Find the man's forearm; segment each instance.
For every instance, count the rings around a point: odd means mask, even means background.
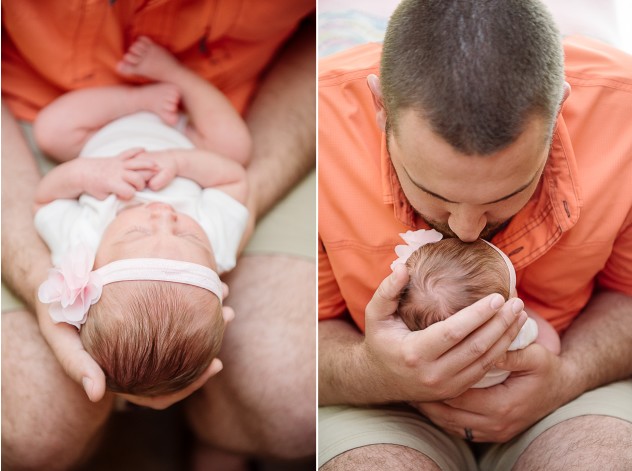
[[[575,396],[583,392],[614,381],[630,377],[632,373],[632,297],[617,292],[606,291],[595,294],[581,315],[575,320],[562,339],[562,356],[565,364],[569,365],[569,386],[574,389]]]
[[[37,186],[40,179],[40,174],[33,156],[18,125],[9,110],[3,104],[2,109],[2,278],[12,289],[19,296],[32,308],[34,304],[37,285],[45,278],[47,270],[50,266],[50,254],[44,243],[37,234],[34,227],[31,211]]]
[[[318,351],[319,359],[318,383],[319,391],[319,405],[352,404],[358,405],[382,402],[388,402],[385,397],[380,397],[379,392],[382,388],[378,376],[371,373],[368,363],[363,360],[360,347],[364,337],[355,327],[343,320],[324,320],[319,322],[319,347]]]
[[[315,165],[315,23],[313,18],[303,22],[300,28],[275,60],[264,79],[246,117],[246,122],[250,130],[253,141],[253,158],[247,170],[251,200],[248,206],[258,220],[265,213]]]

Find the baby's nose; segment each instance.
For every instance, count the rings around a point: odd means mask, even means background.
[[[165,203],[159,202],[152,202],[147,205],[147,209],[148,208],[153,212],[168,212],[175,213],[175,212],[174,208],[170,205]]]

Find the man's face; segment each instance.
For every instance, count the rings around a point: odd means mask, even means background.
[[[403,191],[410,203],[429,225],[448,237],[456,237],[467,242],[473,241],[480,237],[489,240],[513,216],[524,207],[535,191],[544,168],[549,150],[548,128],[543,119],[532,119],[517,140],[504,149],[487,156],[469,156],[459,153],[432,131],[428,124],[412,110],[402,110],[399,115],[396,133],[389,129],[387,138],[389,153]]]

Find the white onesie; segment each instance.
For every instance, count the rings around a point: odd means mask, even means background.
[[[223,192],[213,188],[203,189],[192,180],[176,177],[168,186],[157,192],[147,189],[137,192],[131,201],[122,201],[112,194],[102,201],[83,193],[79,199],[58,199],[40,208],[35,215],[35,225],[39,233],[51,250],[53,264],[58,265],[63,254],[76,244],[84,244],[96,253],[105,230],[121,210],[132,204],[151,202],[161,202],[169,204],[177,211],[188,215],[199,223],[208,237],[214,252],[220,274],[235,267],[237,251],[248,219],[248,211],[243,205]],[[103,157],[113,157],[130,148],[141,147],[148,151],[154,151],[195,147],[179,130],[165,124],[158,116],[147,112],[140,112],[111,122],[96,133],[85,145],[78,158]]]

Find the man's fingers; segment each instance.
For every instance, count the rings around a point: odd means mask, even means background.
[[[391,274],[382,281],[367,306],[366,311],[367,323],[370,319],[375,320],[380,320],[385,319],[392,315],[397,309],[400,292],[405,286],[409,279],[408,271],[404,265],[397,265]]]
[[[97,402],[104,398],[106,387],[105,375],[99,366],[85,350],[83,350],[78,353],[78,364],[77,369],[85,373],[81,380],[84,389],[90,401]]]
[[[506,353],[502,360],[495,363],[495,366],[499,368],[511,371],[528,371],[536,369],[538,365],[540,365],[544,363],[542,356],[548,354],[547,350],[539,344],[534,344],[527,347],[527,348]]]
[[[234,309],[228,306],[223,306],[222,309],[222,313],[225,323],[231,322],[235,318],[235,314]]]
[[[42,332],[56,357],[67,375],[77,383],[82,385],[89,399],[93,402],[97,402],[102,399],[105,393],[105,376],[100,367],[84,349],[78,332],[76,328],[67,324],[54,324],[47,320],[45,324],[40,323]]]
[[[423,331],[428,343],[425,347],[432,350],[432,353],[438,357],[454,347],[493,317],[505,304],[504,299],[500,294],[494,293],[465,308],[444,320],[431,325]],[[495,343],[502,334],[516,318],[515,314],[509,323],[494,336],[494,332],[490,333],[492,337],[487,343],[487,347]],[[522,301],[516,298],[515,300],[510,300],[512,306],[517,302],[520,306],[521,311],[523,305]]]
[[[476,338],[469,338],[449,353],[459,358],[461,363],[467,366],[458,372],[464,382],[471,385],[477,382],[489,371],[494,367],[498,360],[498,358],[510,353],[507,349],[526,321],[527,317],[524,311],[508,327],[493,344],[487,346],[487,342],[492,340],[496,334],[497,330],[495,325],[492,336],[483,337],[483,331]],[[495,319],[487,324],[484,328],[492,327],[492,323]]]

